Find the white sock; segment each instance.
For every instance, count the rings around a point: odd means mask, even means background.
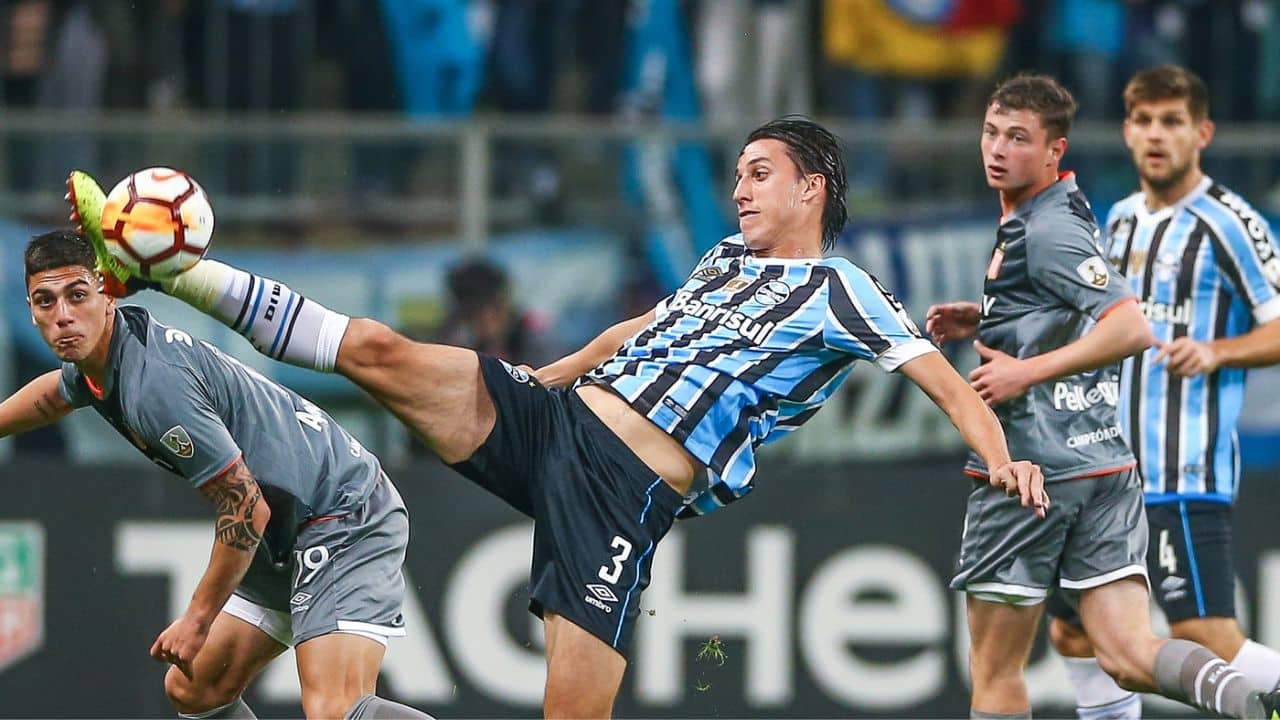
[[[214,317],[245,337],[261,353],[292,364],[327,372],[333,371],[341,341],[350,319],[300,295],[278,281],[248,273],[213,260],[202,260],[189,270],[163,283],[165,292]]]
[[[1230,664],[1243,673],[1251,685],[1263,691],[1271,691],[1280,686],[1280,652],[1251,640],[1247,639]]]
[[[1095,658],[1062,657],[1076,695],[1078,716],[1083,720],[1099,720],[1103,718],[1126,718],[1135,719],[1141,717],[1141,703],[1137,694],[1122,688],[1100,666]]]

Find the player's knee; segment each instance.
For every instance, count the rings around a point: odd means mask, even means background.
[[[242,693],[244,689],[223,677],[215,678],[211,681],[189,680],[175,667],[170,667],[164,678],[164,687],[166,695],[175,709],[180,713],[193,714],[205,712],[228,704],[236,700]]]
[[[352,318],[343,339],[338,359],[340,367],[370,369],[393,364],[406,347],[412,345],[412,341],[380,322],[367,318]]]
[[[1082,627],[1055,617],[1051,619],[1049,627],[1049,639],[1054,648],[1062,655],[1066,657],[1087,657],[1093,655],[1093,648]]]

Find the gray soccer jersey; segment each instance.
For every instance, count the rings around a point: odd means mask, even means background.
[[[310,520],[347,513],[368,498],[381,472],[378,460],[324,412],[294,392],[270,380],[207,343],[155,322],[143,308],[128,306],[117,309],[105,387],[95,389],[73,364],[63,364],[60,391],[73,407],[93,406],[112,426],[154,462],[200,486],[234,463],[242,455],[272,511],[263,543],[275,563],[288,561],[300,528]]]
[[[1103,259],[1099,243],[1099,230],[1088,203],[1070,173],[1002,219],[985,282],[978,338],[985,345],[1018,358],[1041,355],[1079,339],[1111,308],[1134,297],[1123,278]],[[1025,394],[995,408],[1006,433],[1011,456],[1040,463],[1047,481],[1064,480],[1131,467],[1135,461],[1120,432],[1116,407],[1118,396],[1118,367],[1109,367],[1035,385]],[[984,477],[988,471],[977,455],[971,454],[965,472]]]

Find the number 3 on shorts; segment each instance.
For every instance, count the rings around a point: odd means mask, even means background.
[[[612,567],[605,565],[600,567],[598,573],[599,578],[611,584],[616,584],[621,575],[623,567],[623,562],[629,558],[632,550],[632,544],[622,536],[614,535],[610,545],[611,549],[619,550],[611,559]]]

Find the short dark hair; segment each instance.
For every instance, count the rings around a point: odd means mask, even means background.
[[[58,268],[72,266],[82,266],[93,272],[96,268],[96,254],[90,241],[82,235],[71,229],[60,229],[34,236],[28,243],[24,252],[25,275],[28,280],[35,274]]]
[[[1071,93],[1052,76],[1041,74],[1020,73],[1001,82],[990,95],[986,107],[996,104],[1011,110],[1028,110],[1039,115],[1042,125],[1047,131],[1049,140],[1067,137],[1078,106]]]
[[[803,174],[820,174],[826,179],[826,201],[822,215],[823,235],[823,251],[833,248],[848,219],[846,204],[847,178],[841,145],[837,137],[821,125],[803,116],[789,115],[761,125],[750,133],[743,144],[743,148],[758,139],[775,139],[786,145],[788,156]]]
[[[449,296],[456,309],[467,315],[493,302],[509,289],[509,280],[506,272],[500,267],[487,259],[478,257],[464,260],[450,269],[446,277],[446,284]]]
[[[1181,66],[1169,64],[1146,69],[1133,76],[1126,86],[1123,94],[1126,116],[1138,103],[1177,99],[1185,99],[1192,118],[1198,121],[1208,117],[1209,107],[1209,93],[1203,80],[1195,73]]]

